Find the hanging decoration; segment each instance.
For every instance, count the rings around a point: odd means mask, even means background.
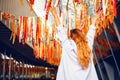
[[[3,17],[9,19],[10,19],[10,14],[4,13],[3,12]]]
[[[79,4],[80,4],[80,0],[74,0],[74,2],[78,3]]]
[[[53,0],[47,0],[45,1],[44,10],[46,11],[44,20],[40,17],[33,17],[19,16],[19,17],[16,22],[15,16],[5,13],[3,13],[3,16],[6,18],[11,20],[11,28],[12,32],[10,40],[12,40],[13,45],[14,43],[16,38],[16,34],[20,43],[24,44],[25,45],[27,43],[31,43],[35,57],[38,59],[43,60],[51,64],[55,65],[59,65],[60,60],[61,56],[61,48],[59,40],[56,38],[56,34],[55,25],[54,21],[50,21],[52,25],[48,25],[50,12],[49,11]],[[110,29],[109,33],[113,34],[111,35],[116,35],[113,31],[111,26],[113,21],[114,17],[117,16],[116,2],[116,0],[87,0],[72,0],[73,6],[75,8],[71,9],[69,7],[69,0],[67,2],[66,9],[66,13],[63,12],[64,8],[61,4],[65,1],[61,0],[58,0],[58,3],[56,7],[60,18],[62,17],[64,19],[61,19],[64,27],[67,28],[68,32],[68,37],[70,33],[69,34],[70,29],[76,28],[80,29],[85,35],[88,31],[89,27],[90,26],[92,22],[92,18],[96,15],[93,14],[101,13],[99,17],[96,21],[95,26],[96,24],[97,29],[95,37],[98,44],[107,48],[105,49],[101,48],[99,49],[96,45],[95,52],[99,54],[101,50],[104,54],[104,56],[107,56],[107,51],[110,49],[106,40],[97,38],[102,32],[102,30],[107,28]],[[32,11],[33,10],[34,0],[28,0],[29,3],[31,8],[30,10]],[[117,43],[116,43],[113,41],[111,41],[111,45],[114,47],[118,47]],[[19,0],[21,1],[23,0]]]
[[[28,30],[28,17],[23,17],[23,31],[24,29],[23,33],[24,31],[23,36],[23,40],[24,42],[22,43],[26,43],[27,41],[28,36],[27,38]]]
[[[50,9],[52,0],[48,0],[47,2],[46,0],[45,6],[46,10],[46,14],[45,19],[48,20],[49,11]],[[47,8],[46,6],[47,4]]]
[[[14,44],[16,37],[16,28],[17,28],[15,24],[15,16],[12,15],[11,18],[11,24],[12,22],[11,27],[12,33],[10,39],[11,41],[12,39],[12,44]]]
[[[35,0],[28,0],[28,1],[30,5],[30,11],[33,11],[33,7],[34,3]]]
[[[37,22],[36,35],[36,44],[40,44],[41,38],[41,28],[42,24],[41,26],[42,21],[40,17],[37,18]]]
[[[19,20],[18,25],[17,32],[19,43],[21,43],[22,37],[22,32],[23,28],[22,30],[23,26],[23,16],[20,16],[18,20]]]
[[[113,7],[115,15],[116,17],[118,15],[117,8],[117,4],[116,3],[117,1],[116,0],[112,0],[113,2]]]

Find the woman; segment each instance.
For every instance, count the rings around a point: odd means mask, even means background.
[[[83,34],[82,33],[79,29],[74,29],[70,31],[70,35],[71,39],[68,39],[67,33],[65,32],[64,27],[63,28],[60,24],[60,21],[57,15],[57,13],[55,9],[56,8],[51,8],[51,13],[53,14],[55,22],[57,27],[56,26],[57,30],[57,36],[59,39],[61,43],[62,50],[62,54],[60,64],[58,68],[58,70],[56,80],[98,80],[98,79],[95,69],[94,65],[93,60],[92,48],[94,40],[95,28],[94,24],[95,22],[91,25],[87,34],[87,36],[86,36]]]

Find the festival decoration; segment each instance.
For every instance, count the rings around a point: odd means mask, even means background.
[[[17,33],[19,42],[21,43],[21,38],[22,40],[21,35],[22,37],[22,32],[23,28],[22,30],[23,26],[23,16],[20,16],[18,20],[19,20],[18,24]]]
[[[78,2],[76,3],[80,4],[80,0],[74,0],[74,2]]]
[[[49,11],[50,9],[52,0],[47,0],[49,1],[46,1],[45,5],[47,4],[47,7],[45,6],[46,9],[46,14],[45,19],[48,20]]]
[[[12,44],[14,44],[16,37],[16,29],[15,20],[15,16],[12,15],[11,18],[11,24],[12,22],[11,27],[12,33],[10,39],[11,41],[12,39]]]
[[[4,18],[10,19],[8,18],[10,18],[10,14],[4,13],[3,14]]]
[[[24,44],[24,45],[29,42],[32,46],[34,54],[37,59],[44,60],[49,63],[55,65],[59,65],[59,63],[61,56],[61,49],[59,40],[56,38],[56,34],[55,25],[54,21],[50,21],[52,22],[51,24],[53,25],[48,25],[47,23],[49,20],[49,11],[51,6],[52,6],[51,4],[53,0],[46,0],[44,10],[46,11],[44,20],[40,17],[31,17],[19,16],[19,17],[16,22],[15,16],[5,13],[3,13],[3,16],[6,18],[11,20],[11,28],[12,32],[10,40],[12,40],[13,45],[17,34],[17,37],[20,43]],[[100,16],[97,19],[95,24],[97,28],[96,34],[95,37],[97,39],[95,39],[99,45],[107,47],[105,49],[101,48],[99,49],[98,45],[97,47],[96,45],[95,50],[96,54],[100,54],[100,51],[102,51],[105,57],[106,55],[107,57],[107,51],[110,49],[108,44],[106,40],[102,39],[99,39],[98,37],[102,32],[104,28],[104,31],[107,27],[109,29],[109,33],[113,35],[114,36],[116,35],[111,26],[113,21],[114,17],[117,16],[116,2],[115,0],[102,0],[102,3],[101,0],[92,0],[88,1],[80,0],[72,0],[73,6],[75,8],[71,9],[73,10],[69,9],[69,0],[68,1],[66,6],[67,8],[66,13],[65,13],[62,11],[64,7],[62,5],[63,0],[58,0],[58,3],[56,7],[58,8],[59,17],[61,17],[63,18],[61,22],[62,22],[64,27],[66,28],[68,32],[68,36],[70,35],[69,31],[71,30],[69,29],[77,28],[81,30],[84,34],[86,34],[92,22],[92,18],[96,15],[93,14],[101,12]],[[28,0],[31,8],[31,10],[33,10],[32,7],[34,4],[34,0]],[[118,47],[117,43],[113,42],[115,41],[110,41],[112,46],[114,47]],[[21,1],[23,0],[19,0]]]
[[[30,5],[30,11],[33,11],[34,0],[28,0],[28,1]]]

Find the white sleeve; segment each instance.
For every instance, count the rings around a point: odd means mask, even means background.
[[[88,40],[88,44],[91,50],[92,50],[93,46],[94,38],[96,29],[95,25],[91,24],[93,25],[90,25],[87,35]]]
[[[61,26],[59,26],[55,29],[57,29],[57,39],[58,37],[62,45],[63,44],[68,40],[68,38],[67,33],[63,27]]]
[[[77,52],[76,47],[76,45],[74,41],[73,40],[69,40],[67,35],[67,31],[61,26],[58,26],[57,29],[57,36],[59,39],[61,43],[61,47],[63,47],[71,51],[71,50],[75,50],[73,51]]]

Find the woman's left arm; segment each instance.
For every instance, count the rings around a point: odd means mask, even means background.
[[[91,51],[93,46],[95,33],[96,32],[96,28],[95,24],[97,19],[99,18],[102,11],[98,11],[100,12],[96,12],[94,17],[93,18],[92,23],[89,28],[87,35],[88,40],[88,44],[91,49]]]
[[[90,26],[88,32],[86,38],[87,36],[88,42],[88,44],[92,51],[93,42],[94,44],[94,39],[96,28],[94,24],[93,24],[91,25]]]

